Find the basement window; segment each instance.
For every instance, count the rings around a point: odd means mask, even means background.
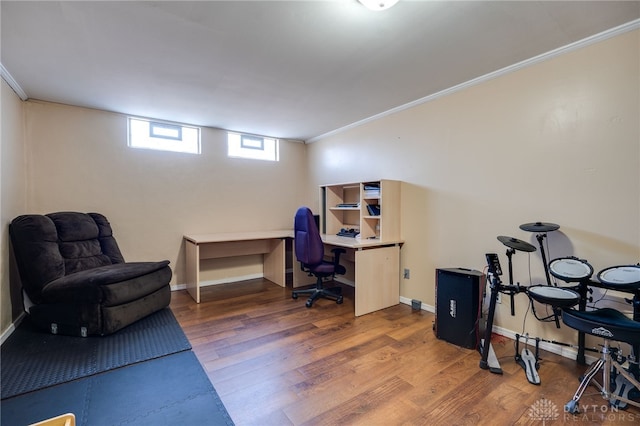
[[[200,128],[181,124],[157,121],[139,118],[128,117],[128,144],[130,147],[196,154],[201,154],[200,132]]]
[[[279,140],[277,139],[253,135],[228,132],[228,157],[253,159],[271,161],[279,161]]]

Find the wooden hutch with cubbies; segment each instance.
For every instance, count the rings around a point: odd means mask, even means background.
[[[401,239],[401,225],[400,214],[401,210],[400,181],[390,180],[377,180],[364,182],[324,185],[320,187],[320,231],[325,234],[336,235],[342,230],[349,232],[358,233],[361,240],[372,239],[382,243],[386,241],[395,241]]]

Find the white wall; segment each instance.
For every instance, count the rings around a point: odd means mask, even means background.
[[[401,281],[401,296],[421,300],[432,307],[435,303],[435,268],[464,267],[484,270],[486,252],[499,252],[503,268],[507,269],[506,248],[496,238],[501,235],[511,236],[539,246],[534,234],[520,230],[518,225],[538,221],[560,224],[560,230],[549,233],[547,259],[574,255],[586,259],[597,272],[605,267],[640,262],[640,190],[639,71],[640,31],[634,31],[562,55],[377,120],[322,139],[309,145],[310,191],[322,184],[384,178],[403,180],[403,232],[406,242],[401,251],[401,268],[411,268],[411,279]],[[539,249],[531,255],[520,251],[514,257],[514,280],[524,285],[545,283]],[[516,296],[516,317],[510,316],[505,298],[496,315],[496,325],[521,333],[528,300],[524,293]],[[558,333],[553,325],[539,323],[529,314],[524,331],[546,338],[552,338]],[[618,305],[623,310],[631,312],[630,305]]]
[[[170,259],[173,275],[172,284],[183,284],[185,280],[183,234],[193,233],[224,232],[291,228],[295,209],[311,195],[307,193],[306,148],[302,143],[281,141],[279,163],[228,158],[226,152],[226,132],[209,128],[202,128],[202,155],[195,155],[128,148],[126,116],[102,111],[32,100],[23,102],[2,82],[2,281],[0,305],[2,310],[1,331],[6,331],[16,316],[11,314],[12,306],[20,312],[19,292],[10,291],[8,261],[9,257],[7,225],[12,219],[21,214],[36,213],[41,214],[65,210],[104,213],[110,221],[124,257],[130,261]],[[202,280],[213,282],[262,275],[262,260],[260,256],[203,261]]]
[[[198,233],[261,230],[291,228],[294,212],[303,196],[306,186],[305,145],[281,140],[279,163],[228,158],[226,152],[226,131],[202,128],[202,155],[197,155],[128,148],[126,116],[107,112],[36,101],[27,101],[26,106],[29,174],[28,213],[45,213],[63,210],[102,212],[109,219],[125,259],[132,261],[169,259],[174,273],[173,283],[184,283],[184,252],[182,236],[189,233]],[[246,258],[233,263],[226,269],[205,268],[205,279],[221,279],[229,275],[262,273],[261,258]]]
[[[22,102],[4,80],[0,79],[1,83],[1,95],[0,108],[1,112],[0,177],[0,255],[0,332],[4,332],[10,326],[12,321],[21,311],[20,292],[17,286],[12,286],[9,257],[9,242],[8,225],[13,218],[23,212],[26,207],[26,168],[24,142],[24,131],[23,108]],[[14,299],[13,308],[10,300]]]

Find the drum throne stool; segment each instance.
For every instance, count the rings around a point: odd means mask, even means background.
[[[611,347],[611,341],[625,342],[635,347],[640,343],[640,322],[632,320],[619,311],[611,308],[603,308],[590,311],[581,311],[573,309],[562,309],[562,320],[567,326],[588,334],[604,338],[604,342],[601,353],[601,357],[589,367],[582,379],[573,399],[565,405],[565,411],[574,414],[579,412],[579,401],[587,386],[593,381],[604,399],[608,400],[611,406],[623,408],[628,404],[640,407],[640,403],[629,399],[629,392],[635,389],[640,391],[640,381],[622,366],[627,360],[637,362],[637,358],[633,360],[624,357],[618,349]],[[602,369],[602,385],[593,379]],[[614,391],[610,390],[612,378],[616,384]]]

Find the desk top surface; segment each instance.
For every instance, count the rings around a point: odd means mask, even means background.
[[[394,245],[403,243],[402,240],[381,241],[377,239],[364,239],[340,236],[329,234],[322,234],[321,236],[324,243],[329,245],[333,245],[338,247],[351,248],[356,249],[361,248],[376,247],[386,245]]]
[[[266,239],[274,239],[293,238],[295,232],[291,229],[286,230],[256,231],[219,233],[203,234],[190,234],[184,235],[184,239],[197,244],[239,241],[261,240]],[[347,248],[364,248],[385,245],[401,244],[403,240],[382,241],[375,239],[364,239],[340,236],[328,234],[322,234],[321,236],[324,243],[330,245]]]
[[[255,231],[241,232],[216,233],[208,234],[192,234],[184,235],[184,239],[188,240],[196,244],[221,242],[242,241],[253,240],[272,239],[293,238],[293,230],[289,229],[287,230]]]

